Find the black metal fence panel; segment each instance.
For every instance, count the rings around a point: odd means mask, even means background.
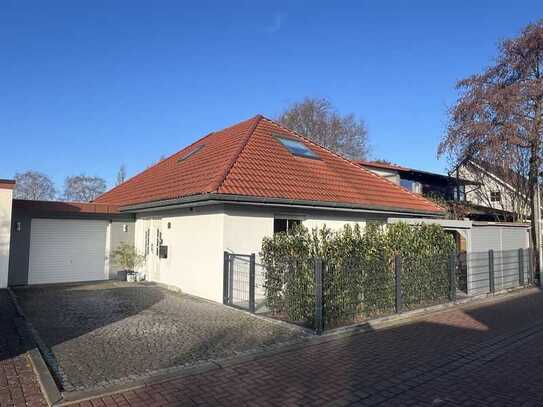
[[[275,318],[314,329],[317,333],[340,326],[356,324],[378,317],[417,309],[456,300],[457,296],[484,294],[533,284],[532,252],[529,248],[515,250],[461,253],[450,255],[397,256],[374,253],[355,258],[336,259],[332,262],[319,258],[299,258],[285,256],[266,268],[257,264],[255,254],[249,255],[224,253],[224,303],[253,312],[263,313]]]

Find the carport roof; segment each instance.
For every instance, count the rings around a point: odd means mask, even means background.
[[[45,201],[29,200],[15,199],[13,202],[15,208],[28,211],[44,213],[67,213],[90,214],[119,214],[119,205],[93,203],[79,202],[51,201]]]
[[[332,152],[301,135],[263,116],[258,115],[253,118],[216,132],[211,133],[185,148],[98,197],[94,202],[119,205],[125,207],[182,199],[200,198],[204,195],[228,197],[250,197],[259,200],[283,200],[287,202],[316,202],[323,205],[390,210],[418,213],[441,214],[443,209],[429,200],[411,192]]]

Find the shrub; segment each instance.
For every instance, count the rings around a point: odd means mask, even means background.
[[[134,246],[129,244],[125,242],[123,242],[113,251],[112,256],[115,264],[123,268],[123,270],[130,271],[134,271],[145,263],[145,256],[138,254]]]
[[[448,277],[447,262],[449,254],[455,251],[454,240],[438,225],[422,225],[411,226],[403,223],[384,225],[369,224],[365,228],[346,226],[335,233],[325,226],[310,231],[301,225],[288,234],[280,233],[263,240],[261,258],[265,269],[264,282],[268,306],[272,313],[283,315],[290,320],[312,325],[314,317],[314,266],[315,258],[322,258],[326,265],[323,276],[323,300],[325,324],[331,326],[347,321],[393,312],[395,303],[394,255],[402,257],[402,292],[405,306],[408,308],[441,300],[448,292]]]

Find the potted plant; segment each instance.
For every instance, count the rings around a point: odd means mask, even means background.
[[[122,270],[118,272],[119,279],[133,282],[137,280],[137,269],[145,263],[145,256],[138,254],[134,246],[123,241],[113,252],[112,255],[114,263],[122,268]]]

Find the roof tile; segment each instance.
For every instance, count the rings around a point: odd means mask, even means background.
[[[266,198],[281,198],[306,201],[314,201],[393,208],[427,212],[443,212],[442,208],[418,195],[409,192],[397,185],[324,148],[271,120],[257,116],[246,121],[207,136],[97,198],[95,202],[117,204],[123,206],[177,198],[210,192]],[[273,135],[282,135],[299,140],[318,155],[319,160],[292,155]],[[201,145],[205,145],[200,151],[183,161],[177,159]]]

